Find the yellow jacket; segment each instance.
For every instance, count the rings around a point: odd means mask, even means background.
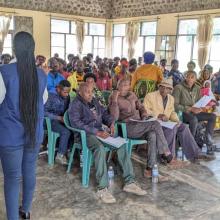
[[[78,84],[76,76],[76,72],[73,72],[72,75],[67,78],[68,82],[69,81],[71,85],[71,92],[73,88],[74,89],[76,89],[74,90],[78,89]]]
[[[144,101],[144,106],[147,113],[152,115],[157,118],[159,114],[163,114],[171,121],[175,122],[179,122],[179,119],[176,112],[175,113],[174,104],[174,100],[173,96],[169,95],[168,94],[168,99],[167,104],[165,109],[164,110],[162,97],[159,92],[160,91],[154,91],[156,92],[149,93],[145,96]]]
[[[144,64],[137,69],[133,75],[131,83],[131,87],[133,91],[137,82],[142,79],[142,80],[146,79],[147,80],[153,80],[157,83],[159,83],[161,82],[163,78],[163,74],[161,69],[157,66],[150,64]]]

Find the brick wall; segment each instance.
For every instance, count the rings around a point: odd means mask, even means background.
[[[84,16],[102,18],[107,18],[110,14],[109,10],[111,10],[110,3],[112,1],[106,0],[0,0],[0,6],[5,7],[24,9],[46,11],[67,14]]]
[[[215,9],[220,8],[220,0],[113,0],[113,3],[112,18],[124,18],[128,17],[145,16],[151,15],[164,14],[178,12],[195,11],[200,10]]]

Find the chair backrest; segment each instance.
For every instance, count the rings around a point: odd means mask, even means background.
[[[67,128],[70,129],[71,127],[69,120],[69,116],[67,110],[64,115],[64,123]]]
[[[47,129],[48,134],[52,132],[51,123],[51,119],[47,117],[45,117]]]

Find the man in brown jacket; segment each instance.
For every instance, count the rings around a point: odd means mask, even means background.
[[[118,90],[114,91],[109,100],[109,108],[110,112],[114,119],[119,121],[126,122],[128,138],[137,139],[144,139],[148,141],[148,154],[147,167],[145,172],[146,176],[151,176],[151,172],[153,167],[157,162],[157,151],[159,154],[166,162],[170,163],[173,157],[168,147],[167,141],[164,136],[162,128],[158,121],[143,122],[133,121],[130,119],[138,120],[140,121],[146,119],[148,115],[143,106],[139,101],[137,97],[134,93],[130,91],[130,81],[125,79],[118,82]]]

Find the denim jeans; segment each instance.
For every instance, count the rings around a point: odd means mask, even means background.
[[[23,191],[22,198],[22,209],[26,212],[30,212],[36,181],[36,163],[40,146],[39,143],[34,149],[26,148],[28,147],[20,146],[0,147],[0,158],[2,166],[4,177],[4,190],[5,200],[7,215],[8,220],[19,220],[19,199],[20,185],[22,180],[22,187]]]
[[[71,134],[70,130],[66,128],[64,124],[62,124],[57,120],[52,120],[51,125],[53,131],[59,133],[60,135],[59,145],[58,149],[58,153],[63,154],[65,154],[67,150],[68,146],[69,139]]]

